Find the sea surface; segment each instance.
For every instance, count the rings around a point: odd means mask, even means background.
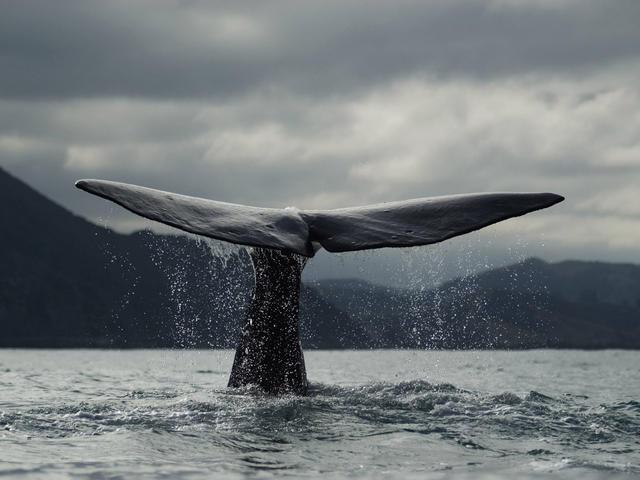
[[[428,479],[457,478],[640,478],[640,351],[542,351],[508,352],[484,351],[306,351],[307,370],[312,387],[309,397],[271,397],[247,390],[232,390],[225,387],[232,359],[231,351],[0,350],[0,476],[14,478],[81,479],[152,478],[405,478]]]

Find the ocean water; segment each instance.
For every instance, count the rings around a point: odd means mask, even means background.
[[[421,478],[640,478],[640,351],[600,351],[452,352],[442,351],[306,351],[306,362],[312,388],[309,397],[267,397],[251,391],[228,390],[225,386],[232,359],[231,351],[198,351],[0,350],[0,476],[20,478],[76,478],[99,479],[134,478]]]

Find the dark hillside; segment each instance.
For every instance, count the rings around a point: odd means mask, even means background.
[[[251,291],[251,272],[244,254],[225,260],[212,256],[206,244],[180,236],[158,236],[149,232],[121,235],[92,224],[57,205],[0,168],[0,326],[0,347],[202,347],[211,346],[226,347],[234,345],[239,317]],[[311,345],[339,348],[341,340],[333,334],[333,327],[320,332],[318,326],[329,325],[345,316],[337,308],[326,302],[311,289],[306,289],[306,297],[314,308],[303,309],[306,338]]]

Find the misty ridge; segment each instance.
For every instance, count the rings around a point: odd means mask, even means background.
[[[211,243],[182,236],[160,235],[145,231],[123,236],[73,215],[0,168],[0,309],[0,347],[205,348],[233,348],[241,320],[252,292],[253,278],[248,256],[242,249],[230,249],[226,256],[211,255]],[[524,348],[640,348],[640,265],[573,261],[549,263],[533,258],[516,264],[447,282],[437,287],[425,290],[377,285],[359,279],[319,280],[303,284],[301,295],[301,332],[304,348],[447,348],[451,349]]]

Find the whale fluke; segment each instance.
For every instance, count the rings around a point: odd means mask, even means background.
[[[332,252],[341,252],[388,247],[406,247],[432,244],[488,226],[497,222],[551,206],[563,200],[562,196],[550,193],[485,193],[434,197],[331,210],[309,210],[260,208],[221,202],[171,193],[123,183],[98,180],[80,180],[75,184],[78,188],[110,200],[139,215],[193,233],[237,244],[276,249],[309,257],[313,256],[318,245]]]
[[[533,211],[549,207],[564,200],[562,196],[551,193],[481,193],[473,194],[444,196],[385,203],[368,206],[319,211],[299,211],[302,217],[308,225],[311,239],[330,252],[341,252],[390,247],[407,247],[433,244],[474,231],[509,218],[520,216]]]
[[[112,201],[139,215],[188,232],[236,244],[277,249],[311,257],[315,253],[308,239],[308,227],[294,209],[278,209],[262,208],[233,204],[177,194],[129,184],[100,180],[78,180],[75,185],[80,189]]]

